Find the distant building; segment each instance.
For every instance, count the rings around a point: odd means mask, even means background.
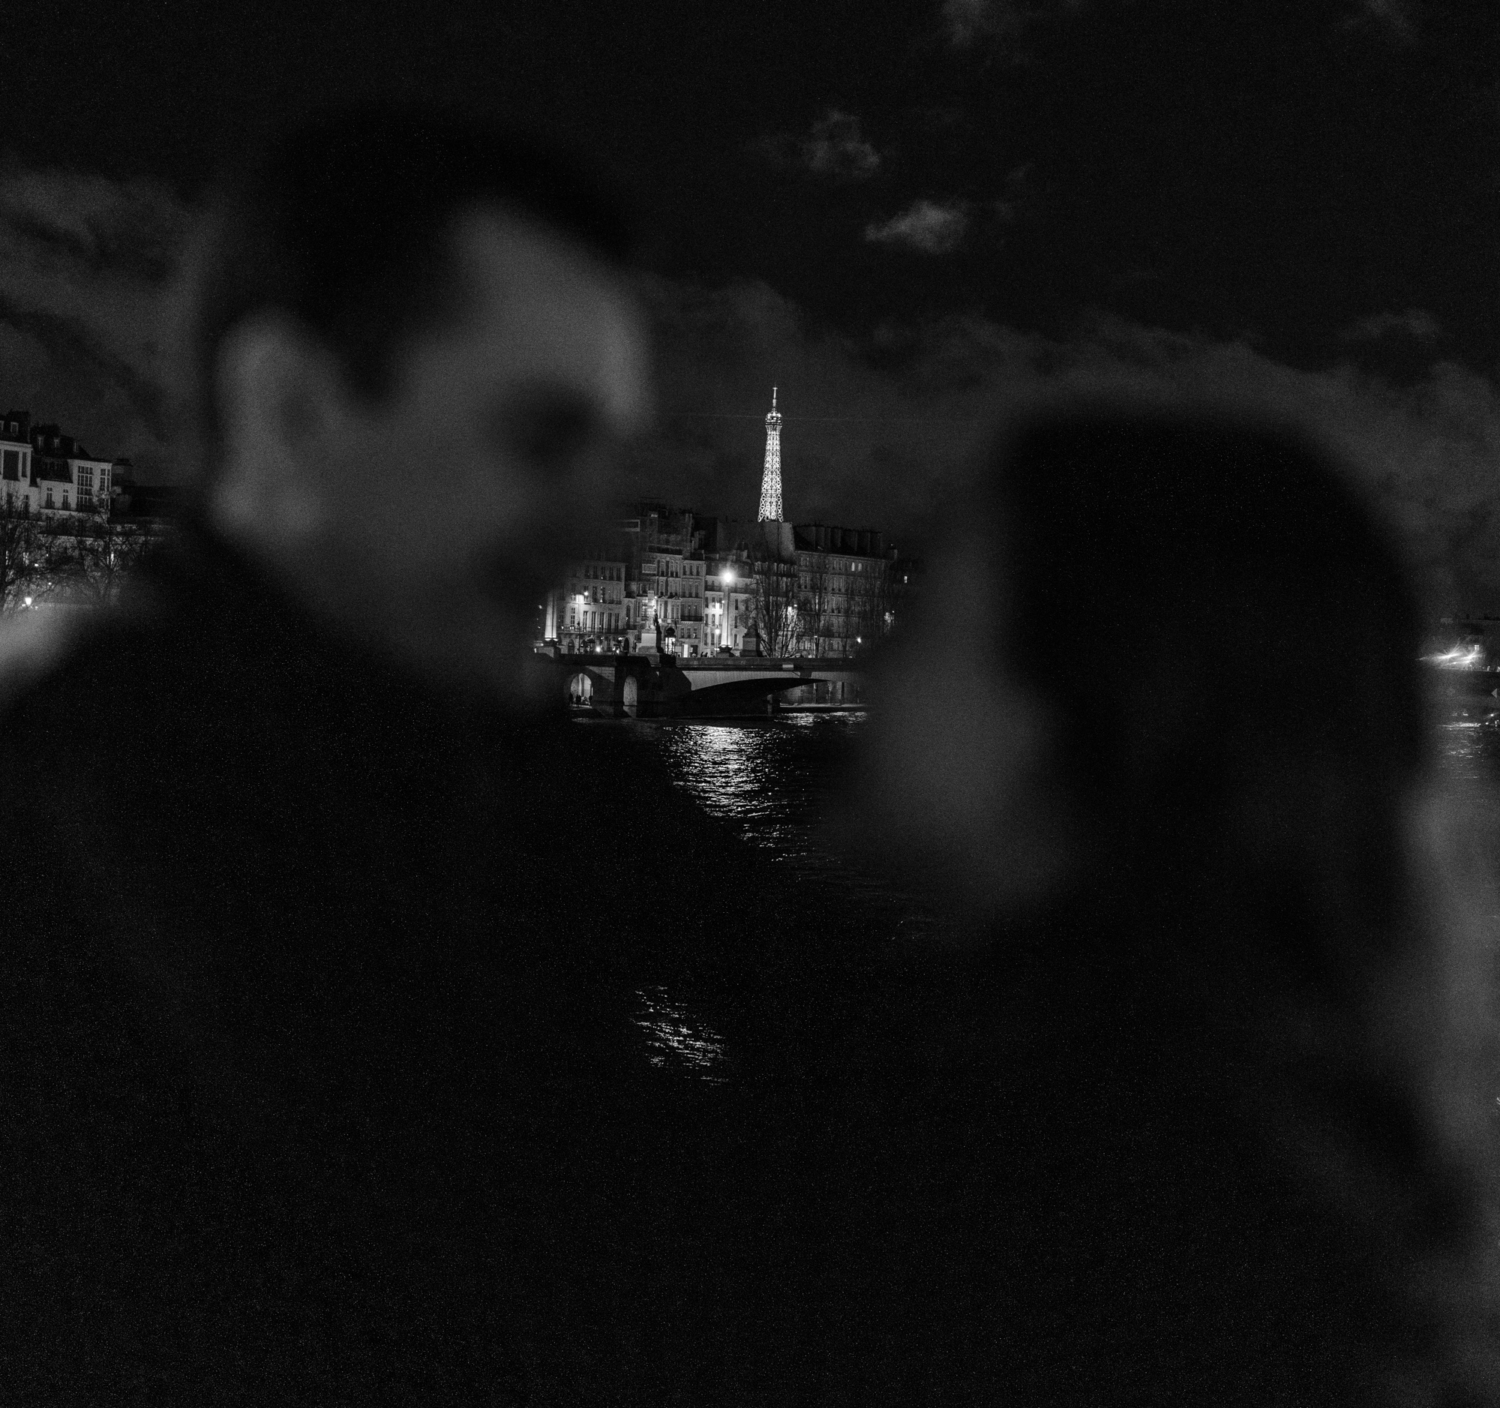
[[[616,524],[611,546],[567,568],[566,584],[550,592],[542,611],[541,639],[565,651],[638,651],[660,638],[665,653],[691,656],[753,649],[768,654],[842,658],[856,656],[891,630],[913,570],[881,531],[784,521],[780,445],[782,422],[773,388],[757,520],[698,514],[655,502],[638,503]]]
[[[56,515],[109,515],[116,462],[92,456],[74,437],[64,434],[56,424],[32,424],[29,412],[10,410],[0,422],[0,483],[6,508],[13,511],[25,507],[31,512],[50,517]]]
[[[705,652],[706,564],[700,555],[663,545],[643,548],[641,568],[641,593],[637,615],[640,625],[638,634],[643,635],[660,623],[664,649],[676,654],[695,656]]]
[[[883,532],[815,524],[793,527],[797,574],[796,604],[799,653],[821,657],[853,657],[887,633],[893,627],[900,586],[895,570],[896,553]]]
[[[618,525],[628,565],[629,633],[627,648],[638,651],[644,643],[654,644],[658,626],[664,652],[695,656],[705,651],[705,566],[694,515],[660,503],[641,502]]]
[[[745,636],[754,619],[754,573],[747,556],[738,552],[708,553],[705,564],[705,653],[711,654],[726,650],[737,652],[742,648]]]
[[[0,512],[10,517],[9,555],[0,585],[0,612],[24,611],[68,612],[110,605],[146,551],[169,530],[176,515],[176,488],[134,486],[130,460],[98,458],[56,424],[34,422],[29,411],[12,409],[0,417]]]
[[[757,561],[775,552],[781,526],[773,521],[752,521],[695,515],[705,555],[706,654],[723,649],[738,652],[744,647],[745,635],[755,621],[757,606]]]
[[[0,426],[0,483],[4,492],[4,503],[7,509],[15,509],[30,501],[32,448],[31,444],[29,413],[11,411]]]
[[[563,585],[549,592],[542,611],[541,638],[566,652],[636,652],[660,629],[663,647],[669,653],[699,654],[703,647],[703,566],[693,529],[692,517],[661,504],[637,504],[633,516],[619,520],[588,555],[567,565]]]
[[[609,541],[567,566],[564,583],[546,595],[539,636],[565,652],[637,652],[654,641],[658,625],[666,653],[693,656],[742,651],[752,625],[764,651],[829,658],[852,658],[891,629],[910,563],[899,571],[895,550],[882,532],[699,515],[658,504],[642,504],[633,517],[619,520]]]
[[[564,587],[548,592],[543,633],[543,640],[556,642],[567,653],[614,652],[622,649],[626,628],[625,588],[626,562],[607,547],[601,547],[598,552],[569,565]]]
[[[117,460],[115,477],[116,489],[113,502],[115,514],[145,524],[167,526],[179,520],[183,509],[183,487],[176,485],[146,485],[135,483],[129,460]]]

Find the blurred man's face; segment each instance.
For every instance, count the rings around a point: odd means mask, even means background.
[[[523,218],[488,208],[461,217],[452,234],[468,303],[461,317],[420,335],[398,353],[389,395],[373,406],[345,392],[336,378],[315,421],[323,428],[290,451],[296,483],[306,487],[307,506],[276,562],[315,611],[432,679],[518,699],[523,694],[538,608],[590,520],[596,520],[612,495],[614,459],[622,441],[640,429],[647,412],[647,348],[639,312],[616,276],[567,239]]]

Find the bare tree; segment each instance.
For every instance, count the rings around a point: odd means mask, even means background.
[[[873,598],[874,634],[876,638],[882,637],[891,631],[911,602],[912,596],[911,577],[915,567],[910,560],[893,558],[884,562],[876,578]]]
[[[8,502],[0,507],[0,617],[10,616],[36,600],[49,594],[54,584],[56,560],[55,545],[45,532],[42,516],[31,512],[29,504],[24,502],[18,506]]]
[[[769,656],[780,657],[791,653],[798,635],[798,582],[795,561],[785,561],[768,546],[756,546],[750,554],[754,576],[753,597],[755,618],[764,652]]]
[[[846,613],[844,620],[844,655],[857,655],[877,641],[882,633],[881,584],[888,563],[862,558],[847,578]]]
[[[844,658],[853,657],[862,645],[862,633],[858,610],[858,601],[851,583],[846,580],[845,593],[842,603],[843,612],[840,618],[840,631],[841,653]]]
[[[110,606],[116,602],[123,582],[133,573],[153,539],[137,525],[124,525],[100,511],[68,538],[66,548],[60,549],[58,565],[87,601],[100,606]]]
[[[818,656],[824,655],[825,616],[829,607],[829,575],[826,555],[820,552],[806,554],[806,566],[799,569],[797,602],[798,646],[803,652]]]

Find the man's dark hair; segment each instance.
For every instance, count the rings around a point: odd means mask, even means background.
[[[216,364],[222,338],[250,313],[273,309],[288,313],[337,356],[356,392],[374,401],[389,391],[395,351],[413,336],[458,315],[463,295],[449,240],[456,217],[473,207],[500,206],[570,237],[608,265],[625,260],[632,242],[621,204],[570,157],[508,137],[471,118],[429,109],[382,105],[342,110],[299,124],[217,183],[197,253],[187,308],[188,409],[210,467],[220,451],[222,430],[215,392]]]

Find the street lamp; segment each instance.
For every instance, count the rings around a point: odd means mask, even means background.
[[[586,626],[583,608],[587,601],[587,594],[583,592],[574,593],[574,601],[576,609],[577,632],[576,649],[582,654]]]
[[[735,574],[732,566],[725,565],[719,574],[722,588],[722,599],[719,605],[720,616],[718,638],[720,648],[730,646],[730,631],[729,626],[730,618],[729,607],[730,601],[729,592],[735,580]]]

